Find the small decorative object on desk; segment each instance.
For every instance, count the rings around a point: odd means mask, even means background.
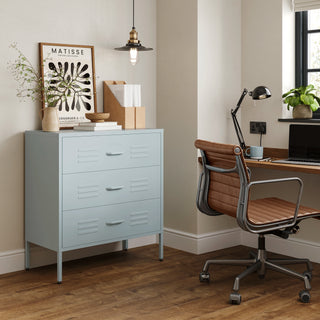
[[[43,109],[42,128],[43,131],[50,132],[55,132],[59,131],[59,119],[57,109],[54,107],[47,107]]]
[[[261,146],[251,146],[247,148],[245,152],[245,155],[250,157],[252,159],[258,160],[263,159],[263,147]]]
[[[116,122],[114,121],[105,121],[105,119],[108,119],[110,115],[109,113],[89,113],[91,114],[86,114],[86,118],[90,119],[92,121],[90,122],[82,122],[78,124],[80,125],[74,126],[74,130],[83,131],[95,131],[116,130],[121,130],[122,128],[123,127]]]
[[[293,108],[292,114],[293,118],[312,118],[312,113],[318,109],[320,102],[320,98],[315,94],[311,91],[315,91],[315,87],[311,84],[307,86],[303,86],[296,88],[292,89],[281,96],[284,98],[283,102],[287,104],[288,111],[290,106]]]
[[[97,131],[116,130],[121,130],[122,128],[122,126],[117,124],[116,122],[107,122],[103,123],[86,123],[88,124],[83,123],[79,124],[80,125],[74,127],[74,130],[81,131]]]
[[[99,131],[116,130],[122,130],[122,126],[121,125],[105,126],[92,126],[86,125],[88,126],[83,125],[79,125],[74,127],[74,130],[79,131]]]
[[[85,116],[88,119],[92,122],[95,123],[102,123],[107,120],[110,116],[110,113],[86,113]]]

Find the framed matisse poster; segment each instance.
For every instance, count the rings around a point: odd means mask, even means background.
[[[42,107],[55,107],[57,108],[60,125],[61,128],[71,128],[81,122],[89,121],[85,117],[85,113],[92,113],[97,111],[96,102],[95,67],[94,60],[94,46],[45,43],[39,43],[41,73],[43,84],[43,102]]]

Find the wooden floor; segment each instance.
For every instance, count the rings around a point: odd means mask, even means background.
[[[303,282],[269,270],[264,280],[260,280],[255,273],[240,283],[242,298],[241,306],[230,305],[228,301],[235,275],[242,271],[242,267],[228,266],[216,266],[211,272],[213,280],[208,284],[199,282],[198,275],[205,260],[214,257],[224,258],[247,257],[248,248],[238,247],[198,256],[165,247],[165,258],[163,262],[157,261],[158,247],[153,245],[120,252],[64,263],[62,285],[56,284],[56,267],[52,266],[32,269],[27,272],[23,271],[0,276],[0,320],[19,319],[95,319],[220,319],[254,320],[267,319],[287,319],[320,320],[320,265],[314,264],[311,297],[311,303],[303,304],[298,301],[298,293],[303,287]],[[298,266],[298,271],[305,271]]]

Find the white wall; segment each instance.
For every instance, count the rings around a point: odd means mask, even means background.
[[[267,135],[263,137],[263,145],[282,148],[287,148],[287,136],[288,124],[278,122],[278,118],[282,117],[282,101],[281,97],[282,93],[282,1],[276,0],[262,1],[264,0],[242,0],[242,86],[250,90],[260,85],[266,85],[272,92],[272,97],[266,100],[256,101],[247,96],[241,105],[242,119],[241,126],[247,145],[258,145],[259,141],[259,135],[249,133],[249,121],[267,121]]]
[[[237,0],[198,0],[198,124],[198,138],[201,139],[224,143],[238,143],[231,118],[230,113],[231,109],[234,108],[241,94],[241,1]],[[198,212],[198,234],[211,232],[218,230],[234,227],[237,224],[233,218],[223,216],[213,218]]]
[[[195,196],[197,185],[197,153],[193,143],[197,136],[197,24],[197,0],[159,0],[157,6],[157,126],[164,128],[164,227],[195,233],[197,229]]]
[[[230,117],[230,111],[241,93],[241,1],[237,0],[162,0],[157,2],[157,16],[158,20],[157,41],[158,52],[157,61],[157,125],[165,129],[165,203],[164,207],[165,219],[164,223],[165,227],[186,232],[198,234],[235,226],[233,219],[225,217],[220,217],[213,219],[197,212],[195,206],[198,175],[197,166],[197,154],[193,143],[196,138],[214,140],[220,142],[234,141],[235,137]]]
[[[285,0],[281,2],[283,6],[282,11],[282,88],[282,92],[286,92],[295,87],[295,31],[295,16],[293,12],[293,4],[291,0]],[[282,118],[292,118],[292,107],[291,110],[287,110],[286,104],[283,104],[282,113]]]
[[[208,139],[223,143],[228,143],[237,142],[230,114],[231,109],[234,108],[241,94],[241,1],[237,0],[199,0],[198,3],[198,137],[202,139]]]
[[[39,110],[39,105],[31,101],[20,103],[16,95],[16,84],[7,69],[7,61],[15,59],[15,53],[8,46],[13,42],[17,42],[19,47],[36,67],[38,63],[38,42],[44,42],[93,45],[95,49],[96,72],[97,78],[98,111],[102,111],[102,80],[124,80],[130,83],[142,83],[142,102],[146,107],[146,119],[147,127],[155,127],[156,109],[156,51],[142,53],[140,61],[135,67],[130,66],[127,53],[113,51],[114,47],[122,46],[127,42],[132,25],[132,0],[70,0],[66,1],[60,0],[52,2],[37,0],[22,1],[16,0],[1,0],[0,25],[1,33],[0,54],[1,58],[0,69],[0,96],[1,106],[0,129],[0,174],[1,178],[0,191],[0,254],[24,248],[24,146],[23,134],[24,130],[40,129]],[[156,48],[156,0],[136,0],[135,22],[139,37],[144,45]]]
[[[272,98],[254,103],[250,98],[246,98],[245,102],[242,106],[242,126],[247,145],[258,145],[259,135],[249,134],[249,121],[267,121],[267,134],[263,138],[263,145],[267,147],[288,148],[289,123],[277,122],[282,115],[289,116],[284,110],[281,97],[282,93],[294,86],[294,13],[292,9],[290,0],[271,0],[267,1],[261,0],[242,0],[242,32],[243,36],[242,49],[242,86],[251,89],[260,84],[268,86],[272,92]],[[304,182],[304,189],[302,204],[313,208],[320,209],[320,200],[317,195],[319,190],[320,176],[316,175],[260,169],[252,169],[252,180],[268,179],[293,176],[299,176]],[[320,246],[319,232],[320,220],[311,219],[302,223],[301,232],[294,237]],[[287,187],[271,185],[255,193],[255,197],[264,197],[266,192],[272,192],[290,201],[295,201],[296,198],[293,187]]]

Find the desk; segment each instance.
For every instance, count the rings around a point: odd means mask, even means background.
[[[271,169],[277,170],[288,171],[300,172],[314,174],[320,174],[320,166],[304,165],[290,164],[276,163],[269,161],[262,161],[247,159],[244,160],[249,168],[251,167]],[[270,157],[272,160],[284,158],[283,159],[287,158],[288,154],[288,150],[286,149],[268,148],[264,148],[264,157]]]

